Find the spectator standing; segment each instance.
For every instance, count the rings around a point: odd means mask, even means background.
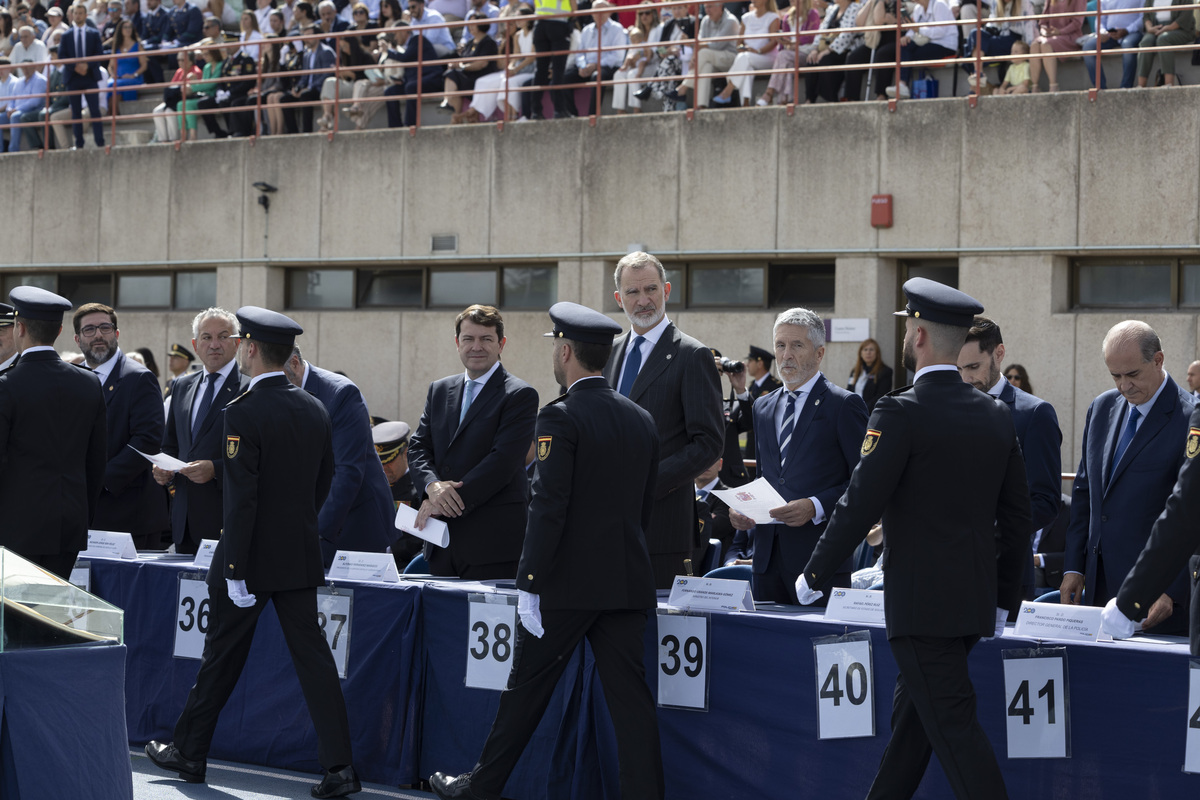
[[[556,117],[569,116],[566,104],[566,92],[560,88],[564,83],[570,47],[572,23],[568,18],[556,15],[569,14],[575,10],[575,0],[534,0],[534,8],[537,19],[534,29],[534,46],[537,53],[533,83],[536,87],[551,87],[550,96]],[[543,118],[544,91],[534,91],[531,96],[531,111],[528,118],[537,120]]]
[[[0,303],[0,373],[10,367],[16,359],[18,352],[14,336],[15,308],[7,303]]]
[[[98,87],[101,76],[99,62],[93,60],[66,64],[63,68],[67,75],[66,88],[73,92],[86,92],[86,94],[72,94],[69,101],[74,135],[74,149],[82,149],[84,145],[82,124],[78,121],[82,119],[82,105],[86,101],[91,119],[95,146],[101,149],[105,146],[98,94],[93,91]],[[100,34],[96,29],[87,26],[87,9],[82,3],[77,3],[71,7],[73,29],[60,40],[59,55],[62,60],[69,60],[102,55]]]
[[[1021,364],[1013,364],[1005,370],[1005,378],[1016,387],[1028,393],[1033,394],[1033,390],[1026,370]]]
[[[1195,398],[1200,399],[1200,360],[1191,362],[1188,368],[1186,376],[1186,381],[1188,389]]]

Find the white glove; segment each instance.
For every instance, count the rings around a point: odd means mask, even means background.
[[[1116,598],[1111,598],[1105,606],[1102,613],[1102,631],[1107,633],[1115,639],[1128,639],[1135,633],[1135,622],[1126,617],[1116,606]]]
[[[218,103],[226,103],[230,98],[230,92],[224,89],[216,91],[215,98]]]
[[[1008,612],[1005,608],[996,607],[996,613],[994,631],[994,636],[990,637],[982,637],[982,641],[989,641],[994,638],[998,638],[1002,636],[1007,622]]]
[[[518,615],[523,626],[538,639],[545,635],[541,620],[539,595],[520,590],[518,594]]]
[[[254,605],[256,601],[255,595],[248,593],[245,580],[239,580],[227,579],[227,589],[230,600],[237,606],[241,608],[248,608]]]
[[[809,605],[824,596],[824,592],[811,590],[808,585],[804,574],[802,573],[797,580],[795,585],[798,602],[802,605]]]

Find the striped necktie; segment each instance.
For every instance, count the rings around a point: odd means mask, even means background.
[[[783,424],[780,433],[780,445],[781,467],[786,466],[787,455],[795,424],[795,409],[797,396],[798,392],[787,392],[787,403],[785,409]]]

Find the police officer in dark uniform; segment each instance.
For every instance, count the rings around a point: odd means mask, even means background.
[[[643,530],[651,517],[658,462],[658,437],[651,415],[613,390],[600,373],[622,328],[601,313],[572,303],[558,303],[549,310],[554,324],[554,375],[569,391],[539,411],[536,430],[538,466],[518,574],[520,619],[510,675],[493,726],[474,771],[456,778],[437,772],[429,780],[438,798],[497,798],[540,720],[571,653],[585,636],[591,645],[616,732],[622,797],[662,798],[664,787],[655,705],[645,680],[643,638],[648,610],[656,605],[653,573]]]
[[[397,508],[401,505],[413,506],[419,503],[415,497],[411,474],[408,468],[407,451],[412,428],[406,423],[401,421],[380,421],[371,429],[374,446],[389,484],[394,504]],[[421,552],[425,541],[406,532],[390,546],[398,570],[402,572],[415,556]]]
[[[68,300],[39,288],[20,285],[9,294],[15,310],[12,336],[21,354],[16,364],[0,374],[0,508],[4,509],[4,523],[0,528],[0,544],[63,578],[68,578],[79,551],[86,546],[87,532],[102,489],[106,460],[106,429],[104,397],[97,380],[86,370],[62,361],[53,345],[62,328],[63,314],[72,307]]]
[[[875,523],[882,518],[885,541],[882,561],[886,582],[885,603],[887,635],[899,671],[893,704],[892,735],[867,798],[909,798],[918,788],[931,753],[935,751],[957,798],[1007,798],[996,757],[977,719],[975,694],[967,669],[967,655],[979,638],[994,636],[998,615],[1017,607],[1031,533],[1030,503],[1023,460],[1008,406],[962,382],[956,370],[957,359],[974,315],[984,309],[961,291],[918,277],[903,284],[908,300],[904,350],[905,367],[915,372],[914,385],[882,397],[873,410],[857,467],[796,587],[800,603],[812,602]]]
[[[1116,597],[1109,600],[1103,612],[1103,628],[1115,638],[1127,638],[1133,634],[1135,622],[1144,620],[1151,606],[1177,577],[1182,563],[1191,556],[1189,566],[1192,587],[1190,605],[1190,646],[1192,655],[1200,658],[1200,590],[1196,587],[1200,581],[1200,456],[1200,406],[1190,416],[1188,433],[1184,443],[1185,459],[1172,492],[1167,501],[1164,513],[1155,522],[1146,545],[1130,573],[1126,576]]]
[[[14,339],[15,307],[5,303],[0,303],[0,372],[2,372],[13,364],[18,354]]]
[[[239,356],[241,367],[251,378],[249,391],[225,406],[224,467],[224,530],[207,577],[212,612],[200,669],[175,730],[174,743],[149,742],[145,752],[155,764],[189,782],[204,782],[209,747],[219,714],[238,680],[248,655],[257,621],[268,600],[272,600],[316,730],[320,763],[327,771],[323,780],[310,791],[317,798],[340,797],[362,789],[353,767],[347,713],[333,657],[317,622],[316,587],[325,584],[317,525],[317,511],[330,490],[333,473],[332,431],[329,416],[319,401],[289,383],[282,369],[302,328],[282,314],[255,307],[243,307],[236,312],[244,341]]]
[[[164,399],[171,396],[176,380],[185,375],[191,369],[195,357],[193,353],[180,343],[171,344],[168,354],[167,365],[171,376],[168,380],[164,392]]]

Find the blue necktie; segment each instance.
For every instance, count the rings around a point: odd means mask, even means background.
[[[783,424],[780,433],[780,446],[781,468],[786,465],[787,454],[794,428],[795,418],[795,405],[797,396],[797,392],[787,392],[787,403],[785,409]]]
[[[204,379],[207,384],[192,425],[191,434],[193,441],[197,438],[198,434],[213,400],[215,392],[216,379],[220,373],[208,373]]]
[[[638,335],[633,341],[624,368],[618,390],[620,394],[629,397],[642,363],[641,346],[646,337]]]
[[[1136,407],[1132,407],[1125,427],[1118,442],[1112,465],[1113,470],[1118,465],[1122,457],[1132,440],[1135,434],[1137,426],[1137,422],[1141,415],[1140,410]]]
[[[460,427],[473,400],[474,386],[474,381],[468,379],[465,384],[463,399],[460,412]]]

